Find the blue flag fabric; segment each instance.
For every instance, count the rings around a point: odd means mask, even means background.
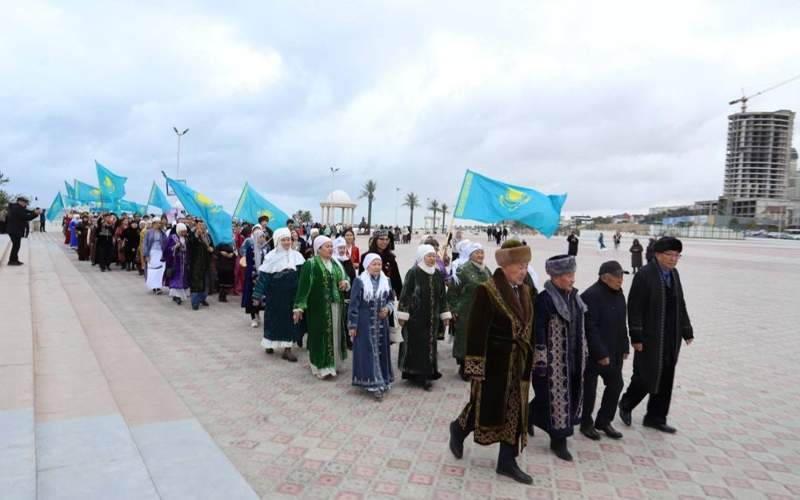
[[[281,210],[258,193],[246,182],[241,194],[233,214],[234,217],[241,221],[246,221],[256,225],[260,216],[265,215],[269,217],[268,227],[274,231],[281,227],[284,227],[289,217]]]
[[[467,169],[462,185],[454,214],[457,218],[474,220],[492,224],[502,221],[511,220],[518,221],[537,230],[549,238],[558,230],[561,210],[567,195],[546,195],[530,188],[512,185],[486,177]]]
[[[61,215],[61,213],[65,211],[65,206],[64,201],[60,192],[56,194],[56,195],[53,201],[47,211],[46,215],[46,219],[51,222]]]
[[[107,168],[95,160],[99,186],[105,199],[120,199],[124,197],[125,193],[125,182],[127,181],[127,177],[120,176],[112,172]]]
[[[131,213],[142,215],[146,215],[147,211],[147,206],[143,205],[127,200],[119,200],[117,203],[118,210],[122,212],[126,212]]]
[[[98,203],[103,201],[102,191],[98,188],[77,180],[75,180],[75,199],[80,203],[86,203],[86,204],[94,202]]]
[[[153,182],[147,204],[150,206],[154,206],[160,209],[164,213],[166,213],[172,209],[172,207],[167,197],[154,181]]]
[[[216,204],[206,196],[190,188],[185,184],[174,180],[168,177],[164,174],[168,185],[176,195],[188,214],[203,219],[206,224],[215,245],[222,243],[233,243],[232,219],[231,215],[224,211],[221,206]]]
[[[64,201],[68,206],[73,206],[79,204],[76,198],[75,193],[75,188],[64,180],[64,182],[66,189],[66,195]]]

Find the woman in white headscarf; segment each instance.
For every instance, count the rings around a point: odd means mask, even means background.
[[[344,294],[350,287],[350,283],[341,265],[333,256],[333,244],[329,237],[317,236],[313,244],[316,255],[305,262],[302,266],[294,305],[293,318],[296,325],[306,316],[308,335],[309,358],[312,374],[321,379],[336,376],[343,368],[347,355],[343,315]]]
[[[252,296],[253,289],[259,268],[263,259],[263,233],[260,227],[252,228],[246,225],[242,230],[241,235],[246,238],[240,250],[240,254],[244,256],[244,261],[242,283],[242,296],[241,305],[250,316],[252,328],[258,328],[260,321],[260,307],[253,303]],[[257,242],[260,240],[262,244],[257,247]]]
[[[423,244],[417,249],[415,265],[407,272],[396,315],[402,328],[403,341],[400,345],[398,364],[402,372],[402,377],[428,390],[432,389],[432,381],[442,377],[438,370],[437,349],[440,322],[447,326],[452,316],[447,303],[444,277],[436,265],[436,250],[432,245]]]
[[[453,356],[459,365],[459,373],[463,380],[467,380],[464,370],[464,359],[466,348],[466,327],[472,301],[476,287],[491,278],[491,272],[484,266],[484,252],[482,246],[475,242],[462,243],[459,261],[463,261],[453,274],[453,282],[447,293],[448,304],[453,314],[454,327],[453,332]]]
[[[353,342],[353,368],[352,385],[365,390],[378,400],[382,400],[386,392],[390,390],[394,378],[391,361],[388,318],[394,308],[395,296],[388,278],[382,271],[382,262],[379,255],[371,253],[364,257],[364,270],[354,282],[347,317],[348,332]]]
[[[276,243],[275,248],[267,254],[258,270],[259,274],[252,295],[254,301],[262,301],[264,308],[264,333],[261,345],[269,355],[276,349],[283,349],[282,359],[295,363],[298,358],[290,351],[297,339],[298,329],[292,318],[293,307],[299,279],[299,271],[305,260],[301,254],[291,248],[292,242],[289,228],[280,228],[273,233],[273,239]]]

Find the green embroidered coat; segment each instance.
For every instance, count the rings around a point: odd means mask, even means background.
[[[335,358],[333,337],[334,333],[333,321],[331,308],[333,304],[344,305],[344,294],[338,290],[338,283],[343,280],[350,282],[339,265],[333,259],[331,271],[326,269],[321,258],[316,256],[304,263],[300,270],[299,282],[295,300],[294,309],[304,311],[308,329],[308,339],[309,359],[312,365],[318,369],[331,368],[335,366]],[[345,318],[347,313],[343,308],[339,318],[339,355],[341,360],[347,359]]]
[[[456,274],[458,283],[453,283],[447,291],[447,301],[450,309],[456,318],[453,331],[454,339],[452,351],[453,357],[459,360],[464,360],[466,348],[466,328],[469,318],[469,312],[474,296],[476,287],[491,278],[491,273],[487,268],[480,269],[470,261],[458,267]]]

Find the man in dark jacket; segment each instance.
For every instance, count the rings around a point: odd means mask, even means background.
[[[628,274],[617,261],[609,261],[602,264],[599,270],[599,279],[580,296],[589,308],[586,317],[586,333],[589,355],[584,383],[583,410],[580,431],[592,440],[600,440],[598,429],[611,438],[618,439],[623,436],[612,425],[620,395],[623,389],[622,366],[629,353],[626,319],[626,303],[622,287],[624,274]],[[600,408],[595,421],[592,417],[595,403],[598,377],[602,377],[605,387]]]
[[[9,204],[6,224],[6,230],[11,240],[12,244],[8,265],[17,266],[24,264],[17,259],[22,236],[26,233],[28,226],[28,222],[39,215],[39,210],[27,210],[28,200],[25,196],[18,196],[16,203]]]
[[[634,366],[631,381],[619,404],[620,417],[626,425],[631,425],[631,411],[649,394],[647,412],[643,421],[643,425],[668,433],[676,432],[675,428],[667,425],[667,416],[671,399],[674,376],[682,339],[689,345],[693,342],[693,331],[686,308],[681,282],[676,266],[682,251],[682,242],[675,237],[662,237],[654,244],[655,260],[646,265],[634,277],[628,300],[628,321],[632,346],[634,347]]]

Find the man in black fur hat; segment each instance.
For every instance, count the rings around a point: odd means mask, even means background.
[[[634,277],[628,298],[628,326],[634,353],[634,367],[631,381],[619,404],[620,417],[626,425],[631,425],[631,412],[649,393],[649,399],[643,425],[668,433],[675,433],[676,429],[666,423],[669,409],[676,366],[682,338],[688,346],[693,342],[693,331],[686,308],[682,286],[676,266],[683,250],[681,241],[673,237],[662,237],[654,243],[655,259],[643,267]]]

